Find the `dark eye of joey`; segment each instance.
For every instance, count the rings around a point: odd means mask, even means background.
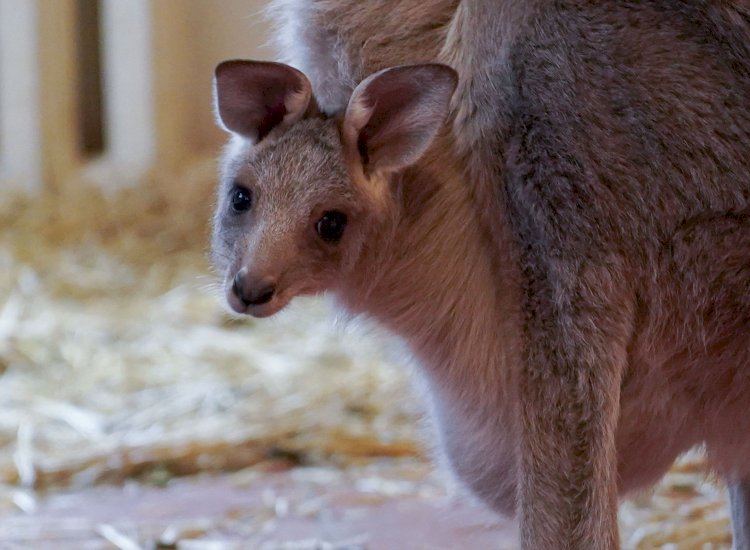
[[[321,239],[329,243],[337,243],[342,237],[347,223],[347,219],[346,215],[338,211],[326,211],[316,224],[316,230]]]
[[[252,202],[252,195],[250,190],[245,187],[239,185],[235,185],[232,190],[230,199],[232,211],[239,214],[245,212],[251,208]]]

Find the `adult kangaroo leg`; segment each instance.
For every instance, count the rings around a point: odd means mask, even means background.
[[[631,309],[627,305],[627,294],[618,289],[616,274],[607,267],[590,265],[565,273],[557,272],[535,275],[528,293],[525,362],[520,376],[521,428],[521,468],[520,493],[522,547],[526,550],[614,550],[618,548],[615,432],[619,410],[620,386],[625,365],[627,344],[632,327]]]
[[[723,375],[732,385],[723,391],[732,391],[733,399],[745,404],[750,385],[750,354],[747,343],[750,332],[750,296],[747,291],[750,274],[750,208],[742,211],[707,214],[687,220],[675,234],[669,246],[672,261],[668,271],[681,277],[675,281],[663,284],[663,288],[691,289],[687,295],[682,289],[680,299],[690,306],[682,315],[681,325],[689,330],[694,341],[703,342],[707,346],[718,346],[726,356],[733,358],[733,364],[723,360],[719,366],[726,369]],[[735,550],[750,550],[750,477],[728,480]],[[722,441],[714,444],[718,453],[732,452],[736,464],[742,464],[741,459],[750,460],[747,456],[737,456],[737,449],[746,449],[747,420],[740,416],[724,420],[728,424],[733,426],[732,441],[727,450],[721,447]]]
[[[732,519],[733,541],[733,550],[750,550],[750,479],[745,479],[731,482],[729,486],[729,495]]]
[[[750,333],[750,295],[747,290],[750,279],[750,208],[743,211],[701,215],[686,221],[670,242],[671,263],[668,267],[670,273],[678,274],[681,279],[663,284],[664,288],[691,289],[692,295],[682,290],[679,299],[690,305],[681,325],[690,329],[694,340],[712,345],[717,339],[724,338],[721,348],[726,356],[734,358],[734,364],[729,371],[733,395],[746,406],[750,379],[750,354],[747,344]],[[739,550],[750,550],[750,477],[728,480],[734,538],[734,549]],[[747,420],[734,427],[733,444],[742,450],[747,444],[737,444],[747,436]],[[743,422],[742,416],[725,422]],[[743,458],[747,461],[750,457],[736,456],[735,460]]]

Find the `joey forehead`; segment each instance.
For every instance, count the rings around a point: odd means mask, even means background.
[[[339,200],[343,203],[351,202],[355,198],[344,159],[338,129],[335,121],[317,119],[300,121],[282,135],[266,144],[260,144],[249,158],[249,168],[260,196],[259,201],[281,202],[286,204],[300,202],[312,206],[323,200]]]

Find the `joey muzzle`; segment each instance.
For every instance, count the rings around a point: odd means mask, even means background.
[[[257,306],[265,304],[272,300],[276,291],[275,281],[269,277],[254,276],[244,268],[238,271],[233,280],[231,289],[232,293],[245,310],[253,306]]]

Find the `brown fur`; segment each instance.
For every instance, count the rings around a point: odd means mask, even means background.
[[[301,266],[296,272],[312,290],[332,289],[347,309],[372,315],[406,340],[422,367],[442,447],[456,475],[499,512],[520,511],[524,548],[617,548],[616,496],[656,481],[681,451],[705,442],[714,468],[736,484],[732,494],[738,548],[747,549],[747,481],[750,477],[750,219],[750,10],[745,2],[655,1],[618,3],[493,1],[376,2],[289,0],[279,3],[291,62],[308,75],[324,112],[340,112],[362,76],[388,65],[440,59],[457,68],[460,79],[451,114],[452,136],[444,135],[414,167],[377,182],[364,178],[344,150],[325,160],[315,140],[322,136],[337,150],[334,121],[315,119],[293,127],[277,141],[230,156],[230,163],[246,163],[266,147],[273,157],[254,178],[270,194],[257,219],[295,238],[288,262]],[[343,192],[361,212],[344,259],[316,256],[298,228],[311,205],[328,204]],[[302,33],[296,23],[301,13],[310,23]],[[367,197],[368,186],[392,191]],[[227,238],[218,216],[216,241]],[[350,184],[336,183],[346,173]]]

